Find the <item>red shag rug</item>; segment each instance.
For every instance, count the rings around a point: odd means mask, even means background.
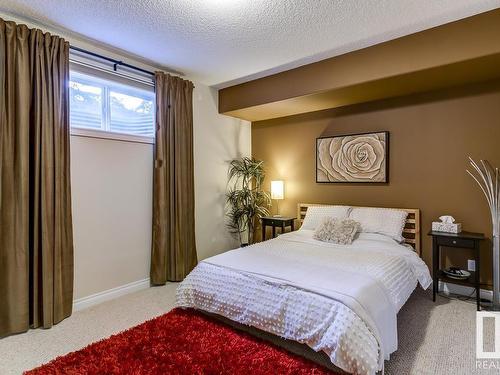
[[[31,375],[63,374],[67,375],[136,374],[158,375],[171,374],[248,374],[256,375],[279,374],[333,374],[330,371],[312,362],[290,353],[267,342],[235,329],[193,310],[175,309],[168,313],[106,339],[92,344],[83,349],[55,359],[49,363],[25,373]]]

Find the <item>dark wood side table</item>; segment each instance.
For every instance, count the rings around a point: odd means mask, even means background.
[[[438,292],[438,284],[440,280],[447,283],[467,286],[475,288],[476,292],[477,310],[480,311],[480,282],[479,278],[480,274],[480,242],[485,239],[484,234],[480,233],[467,232],[463,231],[457,234],[435,231],[430,231],[428,235],[432,236],[433,248],[433,301],[436,301],[436,295]],[[474,250],[475,264],[476,271],[471,272],[471,276],[465,280],[457,280],[446,276],[440,268],[441,263],[440,250],[441,247],[449,247],[466,249],[470,249]]]
[[[266,237],[266,227],[271,225],[272,229],[272,237],[275,238],[276,236],[276,228],[281,228],[281,233],[285,233],[285,228],[289,226],[291,227],[291,231],[294,231],[294,223],[295,217],[280,217],[271,216],[267,217],[261,217],[262,227],[262,241],[265,241]]]

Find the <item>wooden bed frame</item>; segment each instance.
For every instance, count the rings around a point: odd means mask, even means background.
[[[421,256],[420,221],[420,209],[415,209],[397,208],[395,209],[406,211],[408,214],[403,232],[404,241],[413,247],[419,256]],[[332,206],[327,204],[316,204],[298,203],[297,218],[301,226],[308,208],[312,206]],[[359,206],[349,206],[352,207],[361,207]]]

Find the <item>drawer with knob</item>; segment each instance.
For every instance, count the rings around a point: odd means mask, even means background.
[[[470,239],[457,238],[445,237],[440,237],[437,239],[439,247],[440,246],[454,247],[469,248],[474,248],[474,241]]]

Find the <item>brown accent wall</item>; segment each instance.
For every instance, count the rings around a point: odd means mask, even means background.
[[[498,67],[500,63],[500,8],[487,12],[399,38],[293,69],[219,90],[219,112],[232,116],[252,121],[264,120],[314,111],[404,95],[412,94],[500,78],[500,71]]]
[[[477,159],[488,159],[492,164],[500,167],[500,80],[423,94],[409,96],[252,123],[252,155],[265,161],[267,172],[267,185],[273,179],[283,179],[285,183],[285,200],[280,203],[280,209],[283,214],[295,215],[298,202],[394,207],[419,208],[422,214],[423,259],[431,267],[431,242],[426,233],[430,230],[431,221],[444,214],[450,214],[463,224],[465,230],[483,232],[491,238],[491,227],[488,208],[480,190],[466,173],[468,154]],[[315,182],[315,139],[320,136],[378,131],[390,131],[389,184],[319,184]],[[482,283],[491,284],[491,242],[487,240],[482,249]],[[446,253],[446,262],[466,267],[467,254],[462,255],[450,249]]]

